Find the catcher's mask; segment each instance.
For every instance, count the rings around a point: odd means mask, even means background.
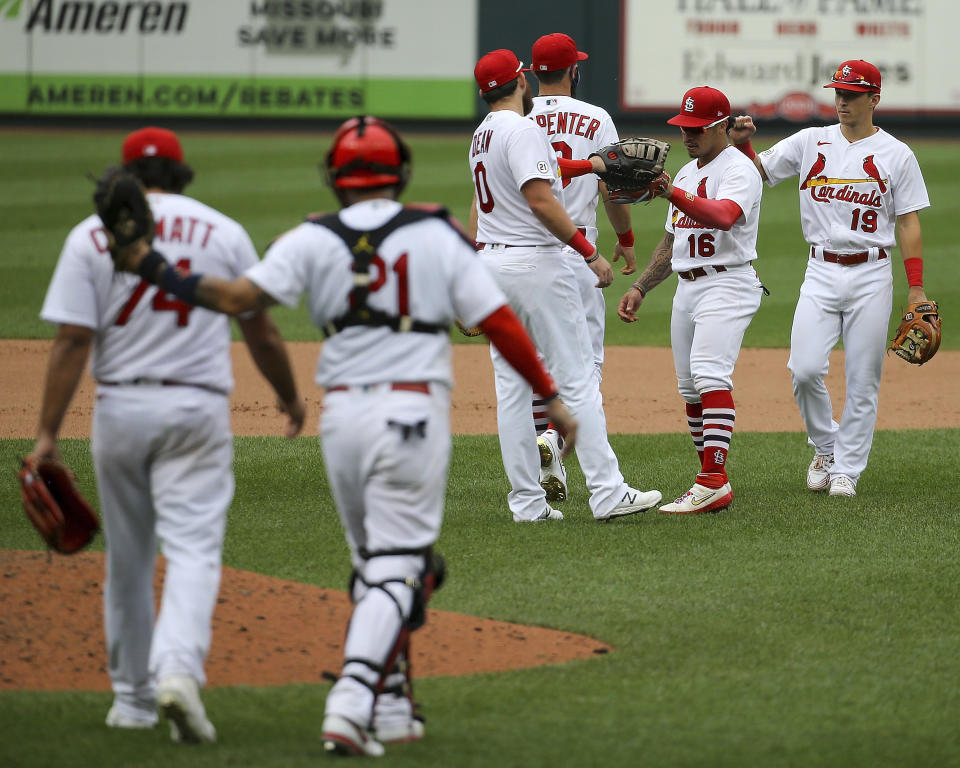
[[[335,190],[372,188],[396,185],[399,194],[407,184],[410,174],[411,152],[394,128],[384,121],[372,116],[360,116],[349,120],[342,124],[335,134],[325,160],[325,172],[328,184]]]

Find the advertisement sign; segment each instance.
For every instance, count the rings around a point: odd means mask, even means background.
[[[960,18],[960,5],[948,0],[670,0],[654,3],[643,0],[621,0],[621,106],[625,111],[676,112],[683,92],[694,85],[710,85],[725,92],[735,109],[759,117],[803,121],[835,118],[833,91],[822,89],[842,60],[865,59],[879,68],[883,77],[880,109],[887,114],[960,115],[960,46],[956,46],[954,29]]]
[[[476,1],[416,0],[179,0],[0,0],[0,112],[29,114],[198,116],[345,117],[368,111],[384,117],[463,118],[475,115],[475,93],[472,71],[476,56],[476,33]],[[437,29],[456,29],[457,35],[436,35]]]

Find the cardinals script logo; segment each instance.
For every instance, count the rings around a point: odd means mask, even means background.
[[[881,205],[880,195],[886,193],[889,178],[882,178],[872,155],[865,157],[861,163],[866,178],[834,178],[823,175],[826,167],[826,159],[825,154],[819,153],[800,186],[800,191],[809,190],[813,201],[828,203],[832,200],[844,201],[877,208]],[[876,184],[878,189],[859,192],[853,185]]]

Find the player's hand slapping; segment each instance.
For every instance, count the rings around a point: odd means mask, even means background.
[[[731,128],[728,130],[728,136],[732,143],[737,144],[742,144],[750,140],[757,130],[751,116],[747,115],[740,115],[735,118]]]
[[[624,294],[619,303],[617,313],[621,320],[630,323],[637,321],[636,313],[642,304],[644,299],[644,294],[636,288],[632,287]]]

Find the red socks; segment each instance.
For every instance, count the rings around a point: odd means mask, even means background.
[[[727,482],[727,478],[725,466],[735,421],[735,409],[732,394],[729,390],[715,390],[702,393],[702,443],[703,447],[702,458],[702,470],[697,478],[697,482],[707,487],[719,487]]]

